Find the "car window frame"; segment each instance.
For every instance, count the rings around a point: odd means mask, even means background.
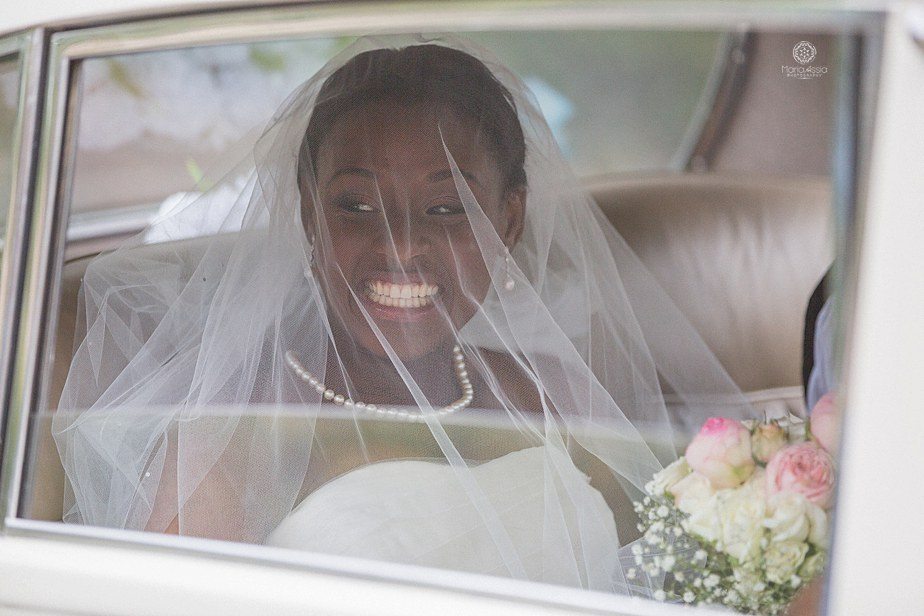
[[[8,411],[0,490],[0,532],[28,536],[57,537],[135,546],[145,549],[168,549],[314,570],[344,572],[373,579],[454,588],[468,592],[518,596],[539,603],[574,605],[583,609],[618,609],[628,613],[652,613],[628,598],[534,584],[498,579],[486,583],[483,576],[456,576],[437,571],[418,571],[409,579],[406,567],[375,562],[352,571],[337,559],[318,554],[281,554],[263,547],[162,536],[17,518],[31,415],[46,404],[44,397],[52,362],[60,283],[63,265],[70,182],[73,171],[77,92],[73,88],[83,59],[135,52],[364,32],[379,34],[415,31],[442,31],[634,28],[674,30],[736,30],[744,22],[759,28],[869,35],[881,27],[881,16],[875,12],[819,10],[804,14],[797,9],[774,9],[748,4],[737,5],[735,11],[708,11],[694,1],[685,5],[608,5],[592,2],[549,2],[534,6],[512,1],[433,5],[414,2],[389,1],[377,3],[353,2],[267,8],[256,5],[182,15],[81,24],[55,31],[35,30],[29,36],[29,95],[34,96],[35,108],[25,125],[34,131],[27,143],[30,163],[17,175],[30,181],[18,188],[16,210],[28,211],[31,228],[19,228],[22,261],[13,272],[25,272],[21,292],[12,300],[4,297],[4,305],[21,315],[12,366],[2,373],[13,375],[4,407]]]
[[[12,159],[11,182],[2,260],[0,264],[0,461],[9,450],[15,452],[18,442],[14,435],[18,432],[9,410],[13,380],[12,375],[17,345],[21,310],[23,298],[25,251],[29,229],[38,147],[39,126],[45,71],[46,30],[39,28],[29,31],[0,36],[0,57],[18,53],[20,70],[16,122],[11,145],[13,153]],[[0,464],[0,514],[6,513],[3,504],[12,490],[16,490],[15,473],[6,471],[9,465]]]

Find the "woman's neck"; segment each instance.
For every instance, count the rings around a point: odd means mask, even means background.
[[[328,352],[327,378],[328,386],[345,395],[348,390],[354,399],[381,405],[409,405],[418,406],[421,402],[413,397],[420,394],[410,388],[418,389],[432,406],[441,406],[450,403],[459,396],[459,388],[452,361],[452,342],[445,344],[422,356],[410,359],[401,359],[403,374],[389,356],[379,356],[349,341],[341,341],[335,334],[334,344]]]

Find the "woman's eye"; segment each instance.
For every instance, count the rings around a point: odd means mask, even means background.
[[[349,213],[371,213],[377,211],[375,207],[361,200],[354,198],[344,198],[346,199],[341,199],[336,202],[337,207]]]
[[[433,206],[427,209],[427,214],[432,215],[455,215],[464,213],[464,206],[461,204],[455,203],[457,204],[442,204]]]

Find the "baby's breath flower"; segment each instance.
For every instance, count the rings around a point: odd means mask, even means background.
[[[660,590],[655,591],[653,596],[655,600],[660,601],[664,601],[666,598],[666,593],[662,590],[658,589]]]
[[[636,568],[631,568],[627,570],[626,577],[631,580],[636,578],[637,572]]]
[[[663,558],[661,563],[661,567],[666,571],[670,572],[673,568],[676,563],[676,560],[674,556],[668,555]]]

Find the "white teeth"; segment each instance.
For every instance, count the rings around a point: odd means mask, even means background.
[[[396,306],[404,308],[416,308],[429,305],[434,297],[439,291],[439,287],[424,283],[404,284],[376,281],[367,283],[366,294],[372,301],[387,306]]]

